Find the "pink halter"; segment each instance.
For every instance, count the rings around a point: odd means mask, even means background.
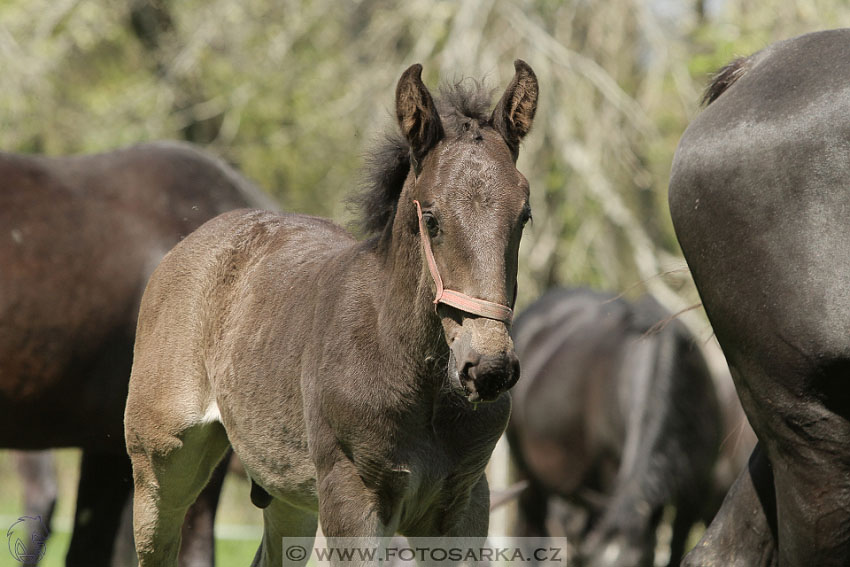
[[[508,325],[511,321],[513,312],[510,307],[496,303],[472,297],[457,291],[444,288],[432,250],[429,237],[423,219],[420,203],[414,200],[417,211],[419,230],[429,269],[436,286],[436,296],[433,302],[435,306],[440,303],[445,304],[471,314],[504,322]]]

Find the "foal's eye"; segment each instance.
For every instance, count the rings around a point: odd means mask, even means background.
[[[521,226],[524,228],[529,221],[532,220],[532,215],[530,209],[525,209],[522,214],[521,219]]]
[[[439,231],[439,222],[433,214],[429,212],[425,212],[423,215],[423,220],[428,231],[431,238],[438,236]]]

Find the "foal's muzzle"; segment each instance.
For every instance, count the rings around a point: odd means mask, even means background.
[[[519,360],[513,350],[493,355],[482,355],[474,349],[468,347],[468,341],[458,340],[451,346],[452,360],[456,371],[452,376],[455,387],[463,391],[470,402],[493,401],[510,388],[517,382],[520,374]]]

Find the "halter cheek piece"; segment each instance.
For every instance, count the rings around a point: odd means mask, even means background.
[[[508,306],[472,297],[457,291],[445,289],[433,254],[429,237],[423,218],[420,203],[414,199],[417,212],[420,236],[425,253],[429,269],[436,286],[436,295],[433,302],[436,310],[437,304],[442,303],[468,313],[510,324],[513,312]]]

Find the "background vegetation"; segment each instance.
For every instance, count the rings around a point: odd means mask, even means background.
[[[356,184],[361,157],[378,134],[390,126],[395,80],[410,63],[423,62],[428,83],[480,76],[499,89],[511,78],[513,58],[525,58],[538,73],[542,89],[536,128],[524,147],[520,167],[531,180],[535,221],[526,236],[522,253],[521,304],[553,285],[570,283],[624,290],[642,279],[669,304],[678,303],[672,293],[687,283],[686,273],[660,279],[654,276],[682,266],[666,208],[666,183],[675,144],[698,107],[701,91],[711,73],[735,55],[747,54],[781,38],[850,22],[850,5],[836,0],[471,0],[465,1],[391,0],[1,0],[0,5],[0,148],[9,151],[61,154],[99,151],[151,139],[178,138],[201,143],[227,158],[280,200],[286,209],[350,220],[343,199]]]
[[[675,311],[697,301],[673,234],[666,203],[666,185],[676,141],[697,110],[701,92],[711,73],[733,57],[800,33],[850,24],[850,4],[838,0],[470,0],[462,2],[417,0],[0,0],[0,146],[4,151],[53,154],[94,152],[153,139],[172,138],[194,141],[225,157],[280,200],[284,208],[351,221],[343,199],[358,184],[358,168],[373,139],[391,126],[395,81],[410,63],[424,63],[426,81],[435,88],[441,80],[481,77],[498,90],[511,78],[513,58],[522,57],[536,70],[542,88],[535,128],[522,150],[519,167],[531,181],[534,222],[527,230],[521,253],[520,307],[553,285],[584,285],[633,292],[648,288]]]

